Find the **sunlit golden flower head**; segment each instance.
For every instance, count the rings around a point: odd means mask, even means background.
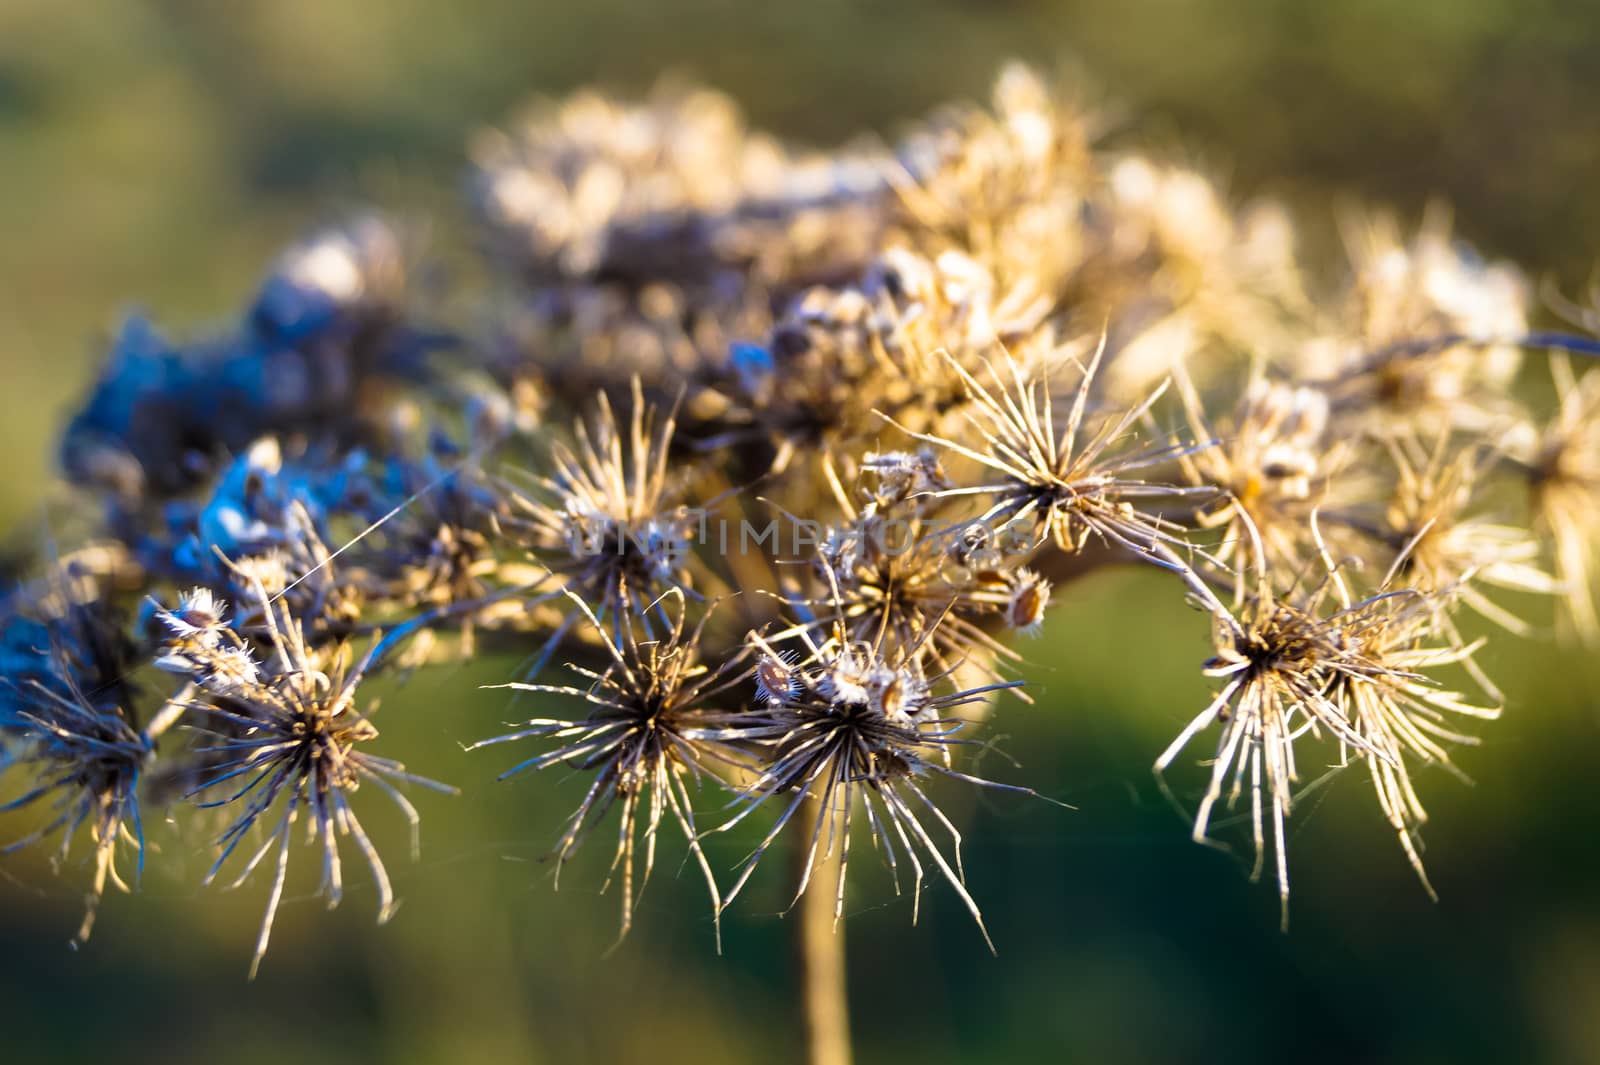
[[[1267,852],[1274,854],[1275,874],[1286,924],[1289,891],[1286,826],[1292,811],[1294,790],[1301,778],[1296,746],[1304,738],[1329,736],[1349,746],[1365,746],[1349,719],[1348,708],[1328,694],[1329,681],[1342,664],[1344,650],[1339,616],[1327,611],[1332,585],[1326,582],[1313,590],[1282,598],[1273,593],[1265,577],[1230,611],[1207,588],[1195,582],[1212,613],[1215,656],[1206,663],[1204,673],[1221,681],[1221,689],[1207,707],[1191,721],[1155,762],[1158,774],[1165,772],[1192,740],[1215,725],[1220,725],[1209,781],[1194,818],[1193,838],[1207,843],[1214,809],[1226,790],[1230,808],[1248,793],[1255,857],[1253,877],[1261,873]]]
[[[1446,744],[1476,742],[1452,726],[1451,717],[1494,718],[1499,711],[1467,703],[1458,693],[1437,687],[1419,671],[1437,666],[1469,663],[1476,646],[1438,640],[1438,624],[1448,607],[1449,595],[1384,586],[1366,598],[1354,601],[1347,576],[1329,563],[1324,540],[1312,529],[1325,574],[1317,585],[1276,594],[1271,578],[1258,571],[1251,583],[1240,582],[1231,610],[1220,601],[1196,571],[1185,574],[1195,599],[1212,613],[1216,654],[1204,671],[1224,683],[1213,701],[1186,727],[1155,763],[1162,775],[1197,734],[1221,725],[1208,785],[1194,816],[1194,839],[1206,843],[1215,806],[1226,790],[1230,808],[1248,793],[1257,875],[1272,852],[1284,922],[1287,926],[1289,887],[1286,829],[1302,779],[1299,754],[1304,745],[1331,741],[1337,748],[1324,764],[1340,766],[1353,759],[1369,765],[1381,806],[1426,890],[1433,893],[1422,866],[1416,833],[1425,816],[1409,777],[1414,764],[1450,765]]]
[[[1295,255],[1294,229],[1282,207],[1263,201],[1235,211],[1227,203],[1224,190],[1200,171],[1132,154],[1109,165],[1099,254],[1087,263],[1078,282],[1078,299],[1108,323],[1111,350],[1103,386],[1108,397],[1131,404],[1167,376],[1184,367],[1197,379],[1207,381],[1232,366],[1238,352],[1272,358],[1300,338],[1296,328],[1309,311]]]
[[[931,258],[899,245],[891,245],[868,265],[862,289],[877,305],[887,310],[888,328],[882,331],[881,343],[904,358],[942,348],[967,365],[998,343],[1016,348],[1051,335],[1041,331],[1055,301],[1028,277],[1002,282],[986,264],[961,251],[947,250]]]
[[[713,211],[729,207],[739,196],[746,134],[735,103],[721,94],[662,85],[646,103],[632,107],[591,92],[537,106],[513,133],[485,132],[474,146],[476,201],[504,255],[531,270],[579,277],[595,273],[619,260],[628,227],[668,226],[686,210]],[[660,251],[673,253],[673,239],[659,239]],[[659,267],[670,273],[670,262]]]
[[[1458,731],[1457,719],[1495,719],[1499,708],[1471,704],[1459,693],[1441,688],[1421,671],[1454,664],[1470,665],[1474,646],[1440,642],[1434,634],[1440,614],[1447,608],[1447,596],[1407,591],[1374,596],[1343,613],[1343,637],[1349,655],[1334,677],[1330,697],[1345,704],[1362,743],[1356,748],[1369,768],[1379,804],[1425,890],[1435,896],[1422,862],[1419,830],[1428,817],[1413,786],[1412,771],[1417,766],[1452,768],[1450,746],[1477,744],[1477,738]]]
[[[1515,373],[1521,354],[1512,342],[1526,332],[1527,285],[1520,272],[1506,263],[1486,263],[1450,233],[1449,212],[1435,209],[1427,216],[1415,237],[1405,242],[1393,217],[1351,218],[1345,229],[1347,250],[1355,277],[1351,296],[1357,309],[1361,336],[1371,349],[1405,340],[1452,334],[1489,347],[1478,355],[1478,371],[1487,383],[1502,383]]]

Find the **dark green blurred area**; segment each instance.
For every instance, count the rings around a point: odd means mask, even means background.
[[[1223,173],[1232,192],[1286,195],[1318,230],[1350,198],[1417,210],[1434,195],[1455,203],[1459,230],[1483,248],[1578,291],[1600,250],[1599,10],[1551,0],[1307,4],[1261,0],[1127,0],[1118,6],[1044,2],[536,3],[275,0],[269,3],[0,0],[0,439],[8,466],[0,517],[38,544],[54,433],[84,387],[117,309],[135,300],[179,332],[230,318],[275,250],[311,224],[365,200],[434,222],[447,248],[460,227],[454,194],[466,137],[531,95],[594,83],[641,89],[665,71],[688,72],[737,95],[757,124],[826,144],[866,127],[888,132],[943,99],[982,93],[1004,57],[1072,63],[1115,104],[1131,135]],[[967,867],[1001,953],[992,959],[950,892],[932,888],[914,930],[909,901],[864,882],[849,922],[855,1018],[861,1062],[1206,1062],[1407,1063],[1600,1061],[1600,870],[1593,843],[1600,668],[1570,648],[1500,639],[1483,658],[1509,695],[1509,710],[1460,761],[1478,785],[1425,774],[1435,906],[1415,883],[1359,769],[1346,773],[1295,816],[1293,931],[1280,935],[1271,889],[1248,884],[1240,860],[1190,845],[1185,822],[1156,793],[1149,762],[1208,696],[1196,667],[1206,652],[1204,625],[1158,575],[1106,575],[1070,588],[1052,630],[1030,647],[1038,706],[1003,705],[995,727],[1024,768],[986,761],[987,774],[1028,783],[1078,808],[945,791],[967,828]],[[729,918],[719,959],[697,875],[663,859],[630,940],[608,957],[618,901],[598,894],[605,847],[592,847],[553,894],[540,858],[582,790],[580,780],[491,781],[510,756],[459,749],[509,714],[501,694],[476,690],[509,663],[421,675],[378,716],[388,752],[467,790],[459,800],[422,794],[424,859],[405,864],[403,827],[378,802],[369,820],[406,904],[389,928],[371,928],[372,891],[355,888],[334,915],[302,897],[286,903],[260,981],[243,981],[265,888],[202,892],[194,836],[151,825],[158,847],[138,897],[109,897],[92,943],[69,953],[81,900],[34,855],[6,858],[0,889],[0,1057],[9,1062],[744,1062],[790,1060],[796,1041],[780,878],[770,876]],[[714,854],[725,869],[743,854],[732,840]]]

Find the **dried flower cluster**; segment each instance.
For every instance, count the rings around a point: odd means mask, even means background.
[[[141,810],[154,803],[209,839],[212,879],[269,878],[258,964],[298,845],[320,856],[320,894],[336,905],[352,853],[377,883],[381,920],[395,900],[357,792],[381,792],[414,830],[416,788],[450,791],[386,758],[363,681],[491,647],[521,656],[504,682],[536,716],[474,746],[515,752],[511,774],[561,765],[587,781],[553,855],[559,867],[611,817],[624,932],[666,837],[681,836],[720,916],[776,839],[798,847],[799,893],[825,868],[841,916],[852,836],[865,832],[899,884],[936,873],[983,923],[962,869],[959,828],[938,806],[947,780],[1028,791],[963,769],[992,701],[1027,714],[1012,633],[1035,633],[1065,583],[1103,567],[1141,563],[1212,620],[1211,698],[1155,763],[1207,841],[1221,804],[1246,812],[1258,873],[1269,861],[1287,914],[1287,827],[1312,766],[1356,765],[1424,886],[1418,770],[1450,763],[1502,700],[1475,660],[1483,627],[1523,634],[1549,609],[1580,639],[1600,636],[1600,373],[1551,356],[1557,409],[1538,413],[1513,390],[1524,351],[1594,344],[1529,331],[1526,287],[1511,267],[1483,264],[1433,220],[1411,239],[1380,218],[1351,222],[1345,271],[1303,271],[1286,213],[1268,203],[1237,208],[1202,173],[1101,143],[1097,118],[1026,69],[1001,75],[991,105],[942,110],[896,143],[808,153],[747,130],[726,98],[670,87],[635,106],[586,92],[479,140],[468,192],[497,282],[468,329],[449,330],[415,284],[416,242],[377,215],[317,234],[278,261],[236,331],[181,345],[130,319],[60,449],[66,475],[93,508],[93,530],[6,595],[0,617],[0,764],[24,838],[88,849],[90,908],[146,856]],[[748,821],[764,826],[744,864],[719,853],[720,830]]]

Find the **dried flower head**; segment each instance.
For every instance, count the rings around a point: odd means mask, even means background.
[[[771,748],[767,760],[741,797],[744,808],[721,828],[732,828],[770,799],[782,807],[774,825],[751,855],[726,898],[732,902],[774,841],[809,800],[818,812],[809,840],[801,840],[805,856],[795,898],[805,893],[818,862],[839,855],[833,917],[843,917],[851,831],[857,807],[864,813],[875,846],[893,875],[898,894],[901,859],[911,866],[914,923],[924,876],[923,858],[928,859],[962,899],[992,950],[979,908],[968,891],[960,857],[961,834],[929,796],[924,783],[930,776],[945,776],[986,787],[1028,792],[957,771],[947,764],[950,749],[970,742],[957,737],[968,723],[948,713],[956,707],[982,699],[997,686],[937,693],[943,675],[925,676],[918,646],[891,661],[870,645],[832,639],[820,644],[804,636],[809,656],[794,672],[794,693],[746,716],[741,735]],[[775,657],[781,654],[757,633],[749,641],[758,656]]]
[[[157,619],[167,631],[167,638],[154,664],[160,669],[193,679],[198,687],[213,693],[250,690],[261,682],[261,670],[247,641],[227,624],[227,605],[208,588],[197,587],[180,596],[177,607],[173,610],[157,609]]]
[[[367,215],[316,234],[284,254],[235,330],[189,344],[174,344],[141,315],[127,318],[112,345],[110,359],[90,399],[69,426],[60,449],[67,472],[76,481],[106,490],[120,507],[175,497],[211,479],[219,463],[264,435],[295,433],[343,443],[373,437],[391,412],[394,389],[428,380],[427,359],[443,338],[406,318],[407,272],[404,236],[377,215]]]
[[[78,831],[86,826],[93,864],[85,915],[74,942],[88,940],[107,882],[126,892],[130,888],[117,869],[118,845],[132,847],[142,870],[145,851],[138,788],[153,749],[149,737],[141,732],[127,675],[133,670],[132,647],[123,632],[120,619],[108,613],[104,600],[83,599],[68,573],[52,574],[49,594],[37,602],[10,602],[0,623],[0,651],[5,677],[0,682],[0,775],[27,774],[22,792],[0,804],[0,812],[47,805],[46,819],[39,827],[3,847],[6,854],[60,833],[56,864],[65,864]]]
[[[673,500],[668,461],[676,411],[670,410],[657,422],[659,412],[647,407],[636,380],[626,436],[606,395],[599,396],[599,413],[592,426],[578,423],[576,452],[558,444],[553,449],[554,472],[537,478],[532,491],[511,491],[505,525],[561,583],[557,590],[541,593],[545,600],[567,592],[594,606],[595,614],[619,632],[624,616],[647,616],[666,591],[690,588],[689,561],[698,516],[684,503]],[[569,610],[539,657],[535,673],[580,615]]]
[[[1505,425],[1510,413],[1503,394],[1520,365],[1521,349],[1511,341],[1526,334],[1526,284],[1511,266],[1484,263],[1449,235],[1448,215],[1435,211],[1412,242],[1403,242],[1392,219],[1355,219],[1347,227],[1346,242],[1354,270],[1341,328],[1307,343],[1300,362],[1306,376],[1329,385],[1335,418],[1357,428],[1388,430],[1404,425],[1434,432],[1453,427],[1479,432]]]
[[[1084,255],[1082,217],[1095,177],[1090,149],[1098,119],[1085,109],[1061,98],[1033,70],[1011,63],[996,80],[990,112],[972,106],[947,109],[908,139],[901,152],[907,170],[896,179],[898,234],[935,254],[954,247],[992,265],[1004,276],[1020,278],[1046,292],[1059,292]]]
[[[1028,569],[1020,569],[1010,576],[1007,582],[1007,599],[1004,613],[1005,621],[1010,628],[1031,635],[1036,635],[1042,626],[1051,595],[1051,586],[1048,580]]]
[[[700,645],[709,613],[691,629],[687,625],[687,602],[681,590],[671,589],[662,596],[672,624],[661,638],[642,637],[632,614],[615,623],[603,622],[577,594],[567,593],[605,649],[609,662],[600,673],[575,664],[568,667],[591,682],[587,688],[515,682],[501,686],[524,692],[570,696],[588,702],[592,710],[582,719],[534,718],[521,723],[510,733],[479,742],[474,748],[529,739],[553,740],[557,746],[502,773],[501,780],[525,771],[563,765],[594,773],[593,780],[554,850],[557,874],[611,807],[620,803],[618,843],[610,870],[621,875],[621,939],[631,927],[638,898],[653,871],[659,828],[670,811],[705,879],[718,918],[723,903],[695,823],[690,785],[751,766],[751,760],[732,741],[740,736],[741,719],[721,702],[729,691],[745,679],[740,655],[713,669],[702,663]]]
[[[1391,555],[1383,560],[1393,567],[1397,582],[1440,597],[1454,599],[1511,632],[1527,636],[1531,627],[1489,598],[1484,587],[1553,596],[1560,586],[1541,566],[1542,547],[1528,528],[1490,520],[1482,512],[1486,467],[1498,459],[1486,446],[1475,443],[1458,445],[1445,435],[1428,448],[1412,437],[1387,442],[1397,478],[1375,538]],[[1458,647],[1463,642],[1447,614],[1437,623]]]
[[[1205,675],[1222,681],[1222,687],[1207,707],[1190,722],[1155,762],[1157,774],[1164,773],[1193,739],[1216,724],[1221,724],[1208,785],[1195,813],[1193,835],[1196,842],[1207,842],[1214,807],[1227,789],[1230,807],[1248,790],[1255,856],[1252,877],[1259,876],[1269,849],[1274,854],[1277,884],[1286,924],[1289,887],[1285,828],[1292,809],[1294,787],[1300,778],[1295,746],[1304,736],[1328,736],[1360,750],[1366,745],[1351,723],[1348,708],[1330,693],[1330,681],[1345,663],[1341,614],[1326,611],[1334,585],[1330,580],[1307,592],[1281,599],[1262,578],[1232,611],[1203,586],[1199,596],[1212,612],[1215,655],[1204,666]]]
[[[1332,698],[1347,705],[1369,763],[1379,804],[1429,897],[1437,897],[1423,867],[1418,833],[1427,816],[1413,785],[1413,765],[1433,765],[1452,769],[1449,746],[1477,744],[1477,738],[1459,731],[1458,718],[1494,720],[1500,709],[1467,702],[1460,693],[1443,689],[1428,679],[1421,671],[1454,664],[1471,665],[1472,644],[1437,643],[1434,634],[1445,593],[1432,595],[1414,590],[1375,596],[1344,614],[1344,637],[1351,649],[1350,660],[1335,676]],[[1492,685],[1484,685],[1496,698]]]
[[[1206,415],[1201,397],[1187,372],[1174,375],[1192,433],[1197,440],[1215,442],[1179,459],[1188,477],[1195,484],[1212,486],[1226,494],[1195,514],[1200,527],[1221,529],[1223,538],[1213,552],[1220,563],[1248,562],[1250,545],[1258,538],[1274,571],[1296,572],[1311,546],[1308,534],[1312,510],[1325,500],[1330,479],[1341,469],[1342,447],[1326,439],[1328,404],[1323,392],[1252,376],[1231,418],[1213,427]]]
[[[1091,536],[1164,564],[1171,547],[1186,547],[1177,527],[1154,508],[1166,503],[1213,495],[1213,490],[1146,481],[1139,474],[1169,462],[1190,450],[1179,443],[1140,449],[1135,446],[1135,428],[1164,390],[1157,390],[1135,406],[1094,424],[1089,421],[1091,391],[1104,347],[1096,346],[1080,377],[1059,428],[1046,374],[1027,371],[1008,355],[993,375],[1006,377],[991,388],[960,366],[953,367],[965,384],[970,402],[969,427],[984,443],[969,445],[953,439],[918,433],[910,435],[978,463],[994,480],[945,493],[988,497],[993,502],[977,521],[997,526],[1016,525],[1051,538],[1059,549],[1071,553],[1080,551]]]
[[[875,467],[865,464],[864,504],[858,506],[827,468],[844,520],[825,531],[812,567],[813,587],[810,594],[792,592],[787,600],[813,634],[836,629],[845,643],[874,645],[889,651],[921,647],[932,668],[944,674],[967,662],[979,663],[995,681],[1001,679],[990,665],[1019,657],[990,633],[984,622],[1010,602],[1009,574],[1026,556],[1027,544],[989,552],[982,567],[967,567],[957,549],[968,526],[940,518],[940,486],[918,495],[906,494],[915,481],[905,477],[897,464]]]
[[[560,278],[701,280],[722,269],[752,269],[774,277],[836,269],[851,262],[848,249],[863,255],[872,232],[870,203],[883,189],[882,167],[869,156],[845,153],[829,157],[791,153],[769,137],[747,131],[735,103],[722,94],[663,83],[641,105],[628,105],[587,91],[562,103],[537,106],[511,134],[485,133],[474,146],[473,196],[496,253],[532,280],[548,281]]]
[[[1258,876],[1270,849],[1286,927],[1289,891],[1286,826],[1301,777],[1297,753],[1301,745],[1333,740],[1337,745],[1336,765],[1352,758],[1370,763],[1380,802],[1426,889],[1431,893],[1415,843],[1415,831],[1424,815],[1411,787],[1407,758],[1449,765],[1443,742],[1473,742],[1445,724],[1452,713],[1491,719],[1498,712],[1468,704],[1457,693],[1435,688],[1418,669],[1468,661],[1475,646],[1428,644],[1448,594],[1387,587],[1354,602],[1345,576],[1328,561],[1325,544],[1316,536],[1325,575],[1318,584],[1279,595],[1264,572],[1239,588],[1233,609],[1225,606],[1194,572],[1187,575],[1192,593],[1212,614],[1216,653],[1204,671],[1224,683],[1212,702],[1183,730],[1155,763],[1161,775],[1199,733],[1221,724],[1208,786],[1194,818],[1194,840],[1206,843],[1213,810],[1226,788],[1230,808],[1248,791],[1255,855],[1253,876]]]
[[[321,849],[323,867],[318,892],[335,908],[344,894],[340,840],[353,840],[371,873],[379,895],[378,920],[385,923],[394,912],[395,898],[385,864],[350,803],[362,783],[372,783],[395,802],[411,829],[414,853],[420,816],[396,784],[413,784],[452,794],[452,788],[407,772],[402,764],[362,750],[379,732],[357,705],[357,686],[392,643],[378,642],[352,667],[352,649],[344,642],[323,650],[308,645],[302,624],[255,581],[255,606],[265,624],[270,654],[253,679],[231,669],[241,648],[226,640],[192,644],[188,652],[195,662],[189,677],[200,693],[189,706],[194,729],[205,738],[196,751],[205,764],[191,795],[200,796],[202,806],[235,809],[234,821],[218,839],[219,853],[205,880],[210,884],[248,838],[255,847],[254,829],[266,824],[265,840],[247,854],[229,886],[238,887],[270,857],[273,861],[273,881],[250,969],[253,978],[265,953],[287,878],[290,849],[295,826],[304,820],[307,841]]]
[[[1595,607],[1595,585],[1600,576],[1600,371],[1591,370],[1578,377],[1565,357],[1555,355],[1550,362],[1558,393],[1559,409],[1539,435],[1526,464],[1535,526],[1553,545],[1555,572],[1564,593],[1563,603],[1575,629],[1589,643],[1600,639],[1600,616]]]
[[[751,130],[725,96],[667,85],[638,105],[583,92],[475,145],[471,188],[493,274],[461,344],[426,326],[408,232],[372,214],[315,234],[277,259],[232,328],[194,343],[169,340],[142,318],[129,319],[59,449],[67,475],[99,505],[84,546],[0,604],[0,773],[24,786],[8,807],[48,811],[23,842],[90,837],[94,868],[89,912],[139,833],[139,803],[183,794],[225,817],[208,881],[274,869],[251,972],[268,945],[299,823],[321,858],[320,894],[336,905],[351,841],[376,880],[380,920],[395,907],[387,871],[352,804],[362,783],[386,793],[416,830],[404,784],[442,788],[379,756],[364,679],[420,668],[452,627],[467,658],[500,641],[533,658],[509,686],[522,698],[579,700],[581,713],[548,710],[484,744],[542,744],[509,774],[564,765],[587,778],[553,853],[557,873],[615,807],[623,934],[630,929],[663,829],[681,833],[719,916],[781,837],[796,851],[806,942],[843,913],[851,832],[863,825],[892,874],[938,871],[983,927],[934,778],[994,787],[963,761],[980,711],[1024,663],[1011,637],[1035,632],[1075,578],[1126,562],[1157,563],[1213,621],[1212,698],[1156,761],[1163,778],[1197,741],[1209,745],[1192,834],[1210,840],[1221,804],[1247,804],[1257,875],[1269,859],[1287,913],[1287,825],[1319,765],[1369,770],[1383,816],[1424,885],[1418,771],[1444,768],[1501,701],[1461,620],[1467,610],[1523,634],[1508,593],[1552,593],[1590,639],[1600,639],[1600,375],[1553,360],[1560,409],[1543,426],[1512,382],[1525,349],[1600,355],[1600,341],[1527,329],[1526,289],[1517,270],[1480,261],[1433,216],[1415,238],[1380,220],[1350,228],[1348,279],[1328,285],[1302,265],[1289,212],[1272,203],[1240,204],[1195,165],[1096,142],[1101,121],[1035,74],[1008,66],[988,105],[941,110],[896,143],[813,153]],[[723,828],[770,816],[729,891],[719,888],[694,804],[704,783],[735,797]],[[573,685],[531,683],[560,646],[579,660]],[[1434,682],[1435,670],[1461,670],[1466,694]],[[1567,319],[1592,333],[1600,315],[1566,308]],[[1526,512],[1501,508],[1527,487]]]

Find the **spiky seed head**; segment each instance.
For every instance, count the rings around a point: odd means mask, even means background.
[[[870,700],[868,684],[871,671],[871,657],[864,648],[838,645],[823,649],[823,667],[819,681],[822,692],[831,703],[849,706],[866,706]]]
[[[1032,635],[1039,631],[1043,623],[1052,591],[1050,582],[1032,570],[1022,568],[1010,576],[1007,602],[1004,609],[1006,622],[1010,628]]]
[[[757,652],[755,663],[755,675],[758,698],[772,706],[780,706],[798,692],[799,680],[795,665],[797,655],[792,652],[778,652],[762,649]]]
[[[211,588],[195,587],[181,596],[175,610],[161,612],[161,619],[175,636],[184,637],[196,636],[214,629],[223,624],[227,613],[227,603],[215,595]]]

